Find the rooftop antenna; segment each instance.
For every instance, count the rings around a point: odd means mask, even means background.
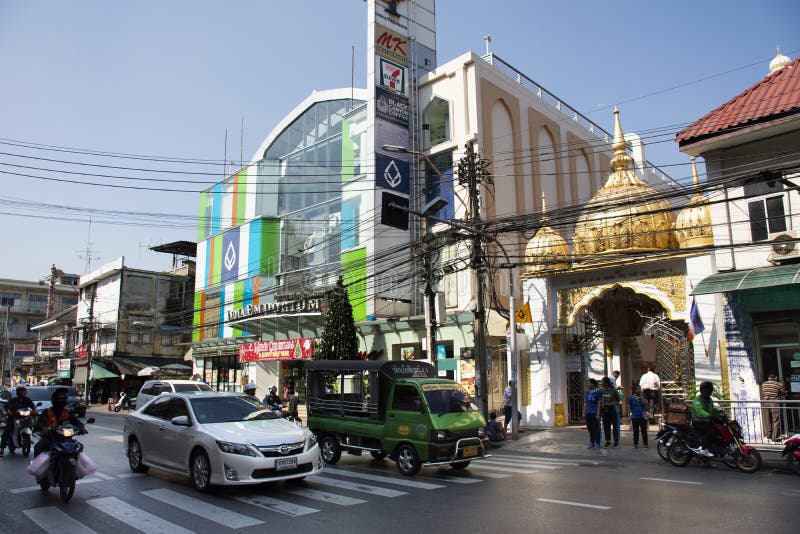
[[[240,138],[240,168],[244,167],[243,166],[243,132],[244,118],[242,115],[241,119]]]
[[[89,220],[89,225],[86,243],[86,249],[83,254],[79,254],[76,256],[80,259],[85,259],[85,273],[91,272],[91,264],[92,260],[96,260],[100,258],[92,256],[92,252],[91,247],[93,243],[91,241],[91,233],[92,217],[90,213]]]
[[[490,44],[492,39],[490,34],[486,34],[484,37],[486,53],[487,56],[491,53],[490,50]]]
[[[223,174],[222,179],[225,180],[228,171],[227,170],[228,163],[227,160],[227,149],[228,131],[226,127],[225,131],[224,146],[223,170]]]

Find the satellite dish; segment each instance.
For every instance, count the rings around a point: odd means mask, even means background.
[[[791,236],[787,234],[781,234],[772,239],[771,246],[774,253],[781,256],[791,253],[796,247],[795,239]]]

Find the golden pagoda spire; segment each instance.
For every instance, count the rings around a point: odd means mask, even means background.
[[[693,184],[696,188],[699,184],[699,177],[695,161],[695,157],[693,155],[691,158],[692,171],[693,175]]]
[[[627,154],[627,144],[625,140],[619,116],[619,111],[615,105],[614,111],[615,121],[614,135],[612,143],[612,148],[614,151],[610,166],[612,171],[631,169],[633,166],[633,159]]]

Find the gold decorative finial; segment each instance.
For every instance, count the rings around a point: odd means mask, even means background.
[[[694,186],[698,186],[699,184],[699,177],[695,162],[695,157],[693,156],[691,157],[691,161],[693,176],[693,182]]]
[[[612,148],[614,151],[611,162],[611,169],[614,171],[625,169],[632,168],[633,164],[633,160],[627,153],[627,144],[625,140],[619,116],[619,111],[615,105],[614,112],[615,120],[614,135],[612,143]]]
[[[546,213],[547,210],[546,205],[546,195],[543,191],[542,196],[542,210],[543,214]]]

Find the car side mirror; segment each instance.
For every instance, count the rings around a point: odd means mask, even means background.
[[[183,426],[187,427],[191,426],[188,416],[177,416],[173,418],[172,417],[171,422],[172,424],[178,426]]]
[[[86,421],[87,424],[91,424],[95,423],[95,418],[88,418]]]

